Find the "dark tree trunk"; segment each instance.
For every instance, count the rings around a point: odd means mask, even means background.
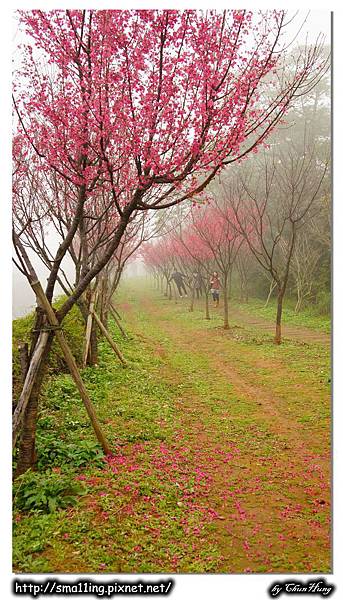
[[[93,318],[92,324],[90,342],[87,357],[86,366],[94,366],[98,361],[98,349],[97,330],[97,326]],[[91,294],[90,290],[87,290],[87,302],[82,300],[78,302],[78,306],[85,322],[85,326],[87,324],[88,314],[90,306]]]
[[[264,307],[267,307],[269,303],[272,293],[274,290],[276,286],[276,283],[273,279],[273,281],[271,281],[269,291]]]
[[[91,332],[89,349],[87,363],[88,365],[93,366],[97,364],[98,362],[98,342],[97,329],[97,325],[93,318]]]
[[[276,321],[276,327],[275,336],[274,340],[275,344],[281,344],[281,329],[282,313],[284,296],[285,294],[288,281],[290,266],[295,244],[296,234],[295,224],[292,222],[292,236],[290,244],[289,249],[286,267],[283,279],[278,282],[277,310]]]
[[[106,328],[107,329],[108,329],[108,325],[109,311],[109,307],[107,303],[106,302],[106,306],[103,310],[102,317],[102,319],[101,319],[103,323]]]
[[[46,371],[48,357],[51,347],[53,339],[53,335],[51,334],[48,339],[41,362],[38,374],[31,393],[29,402],[26,408],[24,416],[19,448],[18,459],[15,474],[15,478],[34,466],[36,461],[35,438],[36,440],[36,428],[38,412],[38,402],[44,375]]]
[[[194,310],[195,293],[195,288],[193,285],[192,289],[191,300],[189,310],[191,312],[195,311]]]
[[[227,289],[228,280],[227,276],[224,276],[223,287],[223,293],[224,313],[224,329],[228,330],[229,329],[229,325],[228,306],[229,306],[228,301],[228,287]]]
[[[27,343],[23,343],[18,346],[21,371],[21,379],[22,383],[24,383],[28,369],[29,365],[29,356],[28,345]]]
[[[206,320],[210,320],[209,305],[209,295],[208,290],[205,289],[205,318]]]
[[[274,343],[279,345],[280,344],[281,344],[282,335],[281,328],[282,316],[283,302],[285,290],[282,287],[278,292],[277,300],[277,304],[276,325]]]

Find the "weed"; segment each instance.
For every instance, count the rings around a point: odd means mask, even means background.
[[[85,487],[79,482],[75,481],[74,474],[47,472],[41,475],[30,470],[18,477],[14,486],[14,504],[15,508],[23,511],[36,511],[49,513],[76,503],[76,496],[80,495],[85,493]]]

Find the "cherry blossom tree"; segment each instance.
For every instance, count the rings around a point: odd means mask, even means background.
[[[243,243],[244,239],[239,229],[234,211],[230,208],[217,202],[214,200],[212,205],[206,208],[201,215],[193,215],[192,225],[192,229],[199,240],[209,251],[216,270],[221,276],[221,282],[223,299],[224,321],[224,329],[229,329],[228,287],[232,268],[239,250]]]

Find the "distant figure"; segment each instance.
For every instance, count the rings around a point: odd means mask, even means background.
[[[193,283],[194,289],[196,293],[197,299],[199,299],[201,295],[202,297],[203,285],[203,280],[201,274],[198,272],[194,272],[193,275]]]
[[[187,277],[185,275],[180,272],[176,271],[172,274],[169,281],[174,280],[175,283],[177,287],[180,297],[183,297],[183,292],[186,298],[187,296],[187,291],[184,284],[183,280]]]
[[[217,272],[213,272],[210,282],[211,293],[213,298],[214,303],[214,307],[218,307],[219,305],[219,292],[221,285],[219,277]]]

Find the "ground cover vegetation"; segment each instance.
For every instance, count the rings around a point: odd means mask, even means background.
[[[18,478],[14,487],[14,566],[20,572],[219,572],[326,571],[329,567],[330,495],[329,491],[330,353],[327,342],[299,342],[290,338],[277,348],[267,331],[259,330],[240,319],[229,334],[223,335],[219,316],[207,322],[198,308],[190,315],[181,303],[175,305],[146,285],[136,284],[125,289],[121,309],[130,338],[124,341],[111,320],[111,332],[121,344],[131,367],[123,370],[105,340],[100,343],[98,366],[85,367],[82,374],[114,451],[107,459],[95,441],[72,379],[67,373],[54,374],[46,381],[39,420],[36,469]],[[312,330],[302,331],[305,338]]]

